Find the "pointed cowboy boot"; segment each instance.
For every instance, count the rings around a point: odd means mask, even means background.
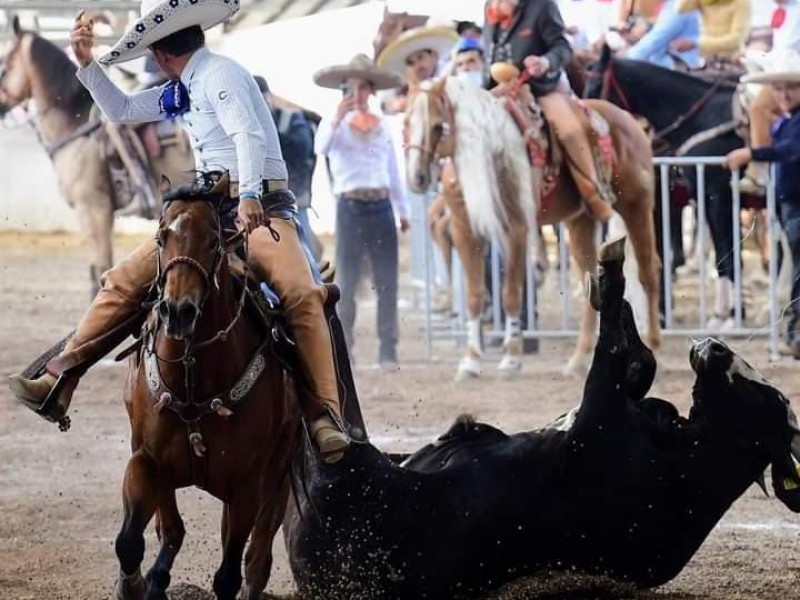
[[[156,275],[156,247],[153,239],[148,239],[103,276],[102,286],[72,336],[67,340],[61,351],[49,351],[23,373],[11,375],[8,386],[21,402],[48,420],[59,422],[64,429],[69,425],[65,416],[80,378],[90,367],[141,327],[145,314],[141,309],[141,304]]]

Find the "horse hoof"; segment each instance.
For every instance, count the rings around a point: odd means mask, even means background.
[[[584,376],[588,373],[589,367],[588,356],[581,354],[574,354],[569,360],[562,373],[566,375]]]
[[[145,591],[145,582],[140,570],[131,575],[126,575],[120,569],[119,577],[116,584],[115,591],[115,596],[116,600],[143,600]]]
[[[625,260],[625,250],[626,236],[621,236],[602,245],[599,251],[599,261],[604,262],[618,261],[621,262]]]
[[[470,356],[468,356],[461,359],[455,378],[456,382],[464,381],[479,378],[481,373],[480,363],[479,360]]]
[[[520,373],[522,366],[521,360],[516,356],[505,355],[498,366],[498,374],[501,380],[511,380],[516,378]]]

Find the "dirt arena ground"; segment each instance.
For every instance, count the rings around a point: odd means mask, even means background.
[[[0,599],[108,599],[118,568],[112,544],[121,520],[120,485],[128,454],[128,424],[120,396],[125,367],[107,361],[100,364],[86,377],[73,404],[71,432],[64,434],[13,402],[4,384],[0,388]],[[360,314],[356,377],[373,442],[386,451],[411,451],[445,430],[457,414],[467,412],[510,432],[541,426],[573,406],[580,396],[581,380],[560,374],[571,349],[569,341],[545,340],[538,356],[527,358],[522,378],[514,382],[499,381],[488,364],[484,381],[456,385],[451,381],[459,351],[452,342],[438,342],[433,362],[427,362],[419,309],[402,311],[401,370],[387,373],[372,366],[376,356],[372,303],[366,302]],[[626,592],[586,590],[573,594],[558,586],[532,582],[516,584],[494,596],[494,600],[533,598],[645,598],[709,600],[778,600],[800,598],[800,518],[753,487],[734,505],[680,576],[661,590],[637,596]],[[3,379],[71,329],[88,302],[86,251],[73,237],[52,235],[39,238],[3,233],[0,237],[0,363]],[[178,496],[188,535],[173,572],[174,598],[204,600],[219,559],[219,503],[196,490],[185,490]],[[688,410],[692,377],[687,361],[688,339],[671,338],[660,356],[660,368],[653,394],[674,401],[684,413]],[[800,411],[800,369],[791,362],[769,365],[764,338],[735,344],[747,357],[782,389]],[[276,542],[277,561],[268,590],[280,597],[292,594],[292,581],[280,537]],[[151,529],[148,533],[147,565],[154,557],[155,537]],[[117,253],[124,252],[135,240],[118,240]]]

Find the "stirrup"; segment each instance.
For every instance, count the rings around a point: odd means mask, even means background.
[[[40,404],[27,398],[17,397],[17,400],[24,406],[28,408],[46,420],[58,424],[60,431],[64,432],[68,431],[71,425],[71,419],[66,415],[69,404],[68,402],[66,407],[61,405],[58,400],[64,390],[75,382],[75,375],[65,372],[60,375],[43,401]]]

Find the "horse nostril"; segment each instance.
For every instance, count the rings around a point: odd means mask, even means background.
[[[196,306],[192,302],[184,301],[178,307],[176,317],[176,323],[183,331],[191,331],[193,328],[199,312]]]
[[[167,322],[169,321],[170,313],[170,308],[168,303],[166,300],[162,300],[158,305],[158,314],[162,321]]]

